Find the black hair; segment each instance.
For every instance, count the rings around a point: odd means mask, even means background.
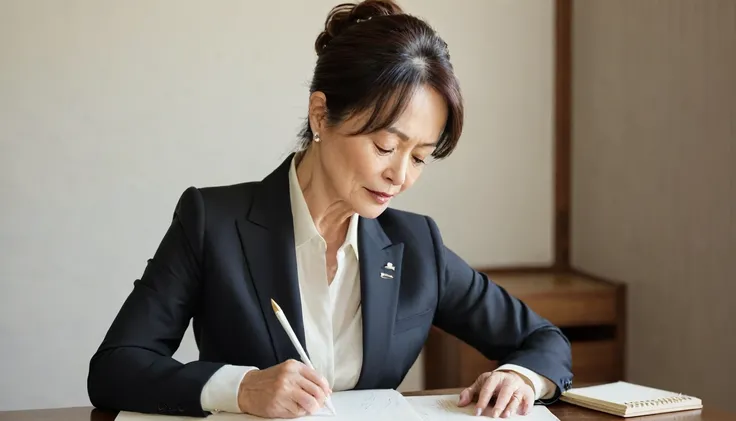
[[[335,125],[356,114],[371,111],[370,117],[353,135],[374,132],[388,127],[398,119],[416,89],[426,85],[440,93],[448,107],[447,121],[432,156],[437,159],[445,158],[455,149],[462,131],[464,112],[461,91],[451,63],[447,45],[425,21],[405,13],[392,0],[366,0],[356,4],[345,3],[335,6],[328,14],[323,32],[316,38],[315,47],[318,56],[309,93],[317,91],[324,93],[327,99],[327,124]],[[308,118],[300,134],[302,147],[306,148],[314,138]]]

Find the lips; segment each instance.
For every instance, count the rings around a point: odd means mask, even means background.
[[[388,202],[393,196],[393,195],[388,194],[381,192],[376,191],[369,189],[365,188],[378,204],[384,204]]]
[[[392,195],[368,189],[369,192],[375,195],[387,198],[388,199],[392,198],[394,196]]]

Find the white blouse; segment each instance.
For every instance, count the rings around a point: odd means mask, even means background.
[[[345,240],[337,252],[337,270],[332,282],[328,285],[326,267],[326,242],[318,232],[308,208],[297,179],[294,161],[293,159],[289,175],[296,253],[296,258],[307,352],[316,371],[324,376],[334,391],[352,389],[357,383],[362,368],[363,352],[361,300],[357,233],[358,215],[354,214],[351,218]],[[336,354],[340,356],[339,363],[334,362]]]

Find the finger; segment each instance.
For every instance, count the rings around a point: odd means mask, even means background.
[[[491,416],[495,418],[501,415],[508,405],[512,395],[518,390],[518,386],[512,383],[508,383],[504,382],[500,388],[496,398],[496,402],[492,411]]]
[[[484,373],[476,379],[474,383],[461,391],[458,402],[458,406],[464,407],[468,405],[473,399],[477,391],[485,382],[489,375],[488,373]]]
[[[468,405],[472,400],[473,395],[474,393],[473,391],[472,386],[462,390],[459,396],[458,405],[458,406],[463,407]]]
[[[501,415],[504,419],[512,415],[516,415],[523,397],[523,394],[517,390],[517,392],[513,393],[506,408]]]
[[[283,363],[283,365],[284,369],[288,372],[296,373],[301,371],[302,367],[307,367],[300,361],[298,361],[293,359],[289,359]]]
[[[304,378],[310,381],[320,387],[323,391],[326,396],[331,395],[332,391],[327,380],[313,369],[305,365],[301,367],[300,373]]]
[[[292,394],[292,399],[297,403],[299,407],[303,408],[307,413],[312,414],[316,413],[320,408],[321,406],[313,396],[301,389],[295,389]]]
[[[468,405],[472,401],[476,391],[476,387],[478,380],[472,385],[462,390],[459,397],[458,406],[464,407]]]
[[[478,395],[478,399],[476,405],[476,415],[480,414],[487,406],[489,404],[490,400],[499,384],[502,378],[502,375],[490,375],[480,389]]]
[[[528,393],[525,393],[523,398],[521,411],[522,415],[526,415],[530,412],[535,400],[532,392],[528,390]]]
[[[287,399],[281,403],[281,410],[279,414],[274,415],[274,417],[281,418],[293,418],[305,416],[307,413],[305,409],[299,406],[297,402],[291,399]]]
[[[302,377],[297,382],[297,386],[303,389],[305,392],[314,397],[320,407],[323,406],[327,395],[325,394],[323,389],[318,385],[307,379]]]

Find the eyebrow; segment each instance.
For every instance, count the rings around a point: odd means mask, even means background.
[[[408,135],[402,132],[402,131],[395,127],[390,127],[386,129],[386,130],[391,133],[395,134],[400,137],[403,141],[407,141],[410,139]],[[434,147],[437,146],[437,142],[427,142],[417,145],[421,147],[430,146]]]

